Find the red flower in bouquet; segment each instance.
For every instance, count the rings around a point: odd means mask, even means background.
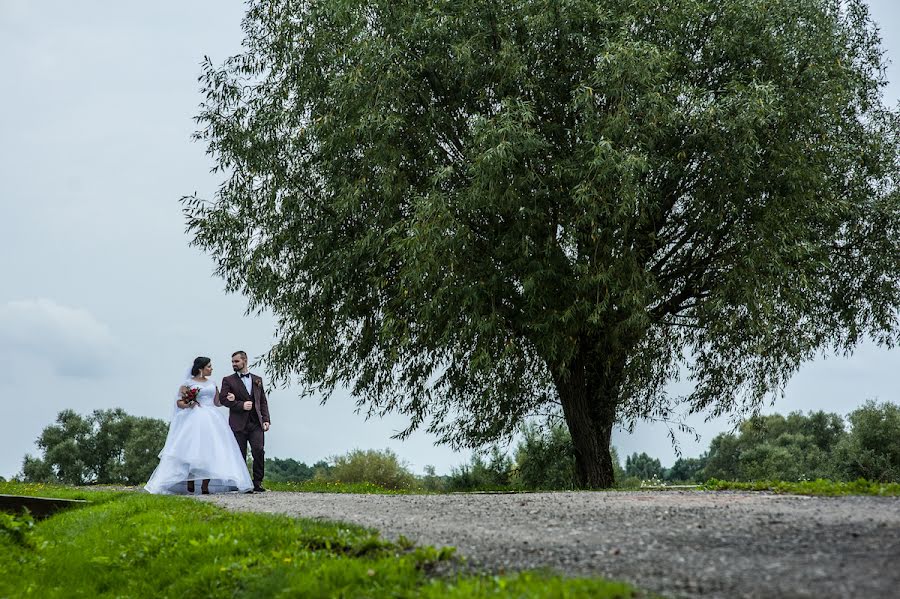
[[[182,395],[182,399],[188,406],[192,405],[197,402],[197,396],[200,390],[200,387],[195,387],[191,388],[186,388]]]

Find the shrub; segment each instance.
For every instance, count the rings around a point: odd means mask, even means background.
[[[549,421],[544,424],[530,423],[522,426],[522,441],[518,444],[515,455],[519,482],[525,489],[574,489],[577,485],[574,454],[571,437],[565,424],[559,421]]]
[[[364,450],[356,449],[342,456],[332,457],[333,465],[329,470],[320,470],[317,476],[321,479],[350,483],[373,483],[388,489],[407,489],[415,485],[416,480],[405,464],[400,461],[395,453],[389,449],[379,450]]]
[[[426,465],[424,469],[425,474],[420,479],[420,483],[423,489],[427,491],[439,492],[446,490],[446,482],[445,477],[436,475],[436,471],[434,465]]]
[[[510,489],[513,479],[513,461],[496,446],[491,448],[487,461],[479,452],[473,455],[469,464],[464,464],[452,470],[446,481],[446,490],[453,491],[496,490]]]

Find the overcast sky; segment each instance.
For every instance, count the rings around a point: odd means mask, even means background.
[[[221,280],[212,277],[212,259],[188,245],[178,198],[196,192],[210,198],[216,185],[203,145],[190,141],[200,98],[197,79],[204,54],[217,63],[240,50],[243,3],[233,0],[132,2],[0,0],[0,54],[4,59],[3,92],[0,96],[0,197],[4,219],[4,267],[0,282],[0,354],[9,422],[0,438],[0,476],[9,477],[20,471],[24,454],[39,454],[34,441],[65,407],[86,415],[96,409],[121,407],[131,414],[168,419],[178,379],[196,354],[212,357],[216,378],[230,373],[230,352],[240,348],[257,357],[269,347],[273,328],[271,319],[245,317],[243,297],[223,294]],[[424,432],[402,443],[389,438],[405,424],[400,418],[366,421],[346,396],[335,396],[325,407],[315,398],[300,400],[292,390],[276,390],[269,396],[273,425],[266,441],[267,456],[313,461],[357,448],[393,448],[418,474],[430,463],[442,474],[470,458],[435,445]],[[870,397],[897,402],[896,353],[864,345],[853,357],[821,359],[803,367],[771,411],[824,410],[846,414]],[[621,456],[644,450],[670,465],[675,459],[663,425],[641,425],[631,436],[619,430],[613,438]],[[871,0],[874,18],[880,23],[888,56],[900,61],[897,37],[900,13],[893,0]],[[703,439],[680,435],[685,456],[698,455],[728,422],[692,417]],[[892,83],[887,92],[888,103],[896,104],[900,86]],[[888,78],[898,79],[898,67],[890,66]]]

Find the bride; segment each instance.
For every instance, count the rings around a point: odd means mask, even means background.
[[[201,494],[236,490],[244,492],[250,491],[253,487],[245,461],[242,457],[236,440],[227,422],[226,415],[215,407],[220,405],[217,387],[209,378],[212,373],[211,359],[207,357],[197,357],[179,389],[165,445],[159,455],[160,462],[144,488],[151,493],[158,494],[195,493],[195,480],[201,480]]]

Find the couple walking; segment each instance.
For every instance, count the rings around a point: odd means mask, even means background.
[[[223,378],[220,390],[210,378],[213,370],[210,358],[198,357],[184,377],[175,400],[174,409],[165,445],[159,455],[161,461],[145,486],[149,492],[157,494],[195,493],[195,481],[201,481],[201,493],[233,491],[266,491],[262,486],[264,471],[264,433],[269,430],[270,420],[267,401],[261,378],[247,370],[247,354],[242,350],[231,355],[234,374]],[[253,457],[253,477],[252,483],[245,464],[248,443]],[[223,406],[229,409],[228,419],[223,412],[216,406]]]

